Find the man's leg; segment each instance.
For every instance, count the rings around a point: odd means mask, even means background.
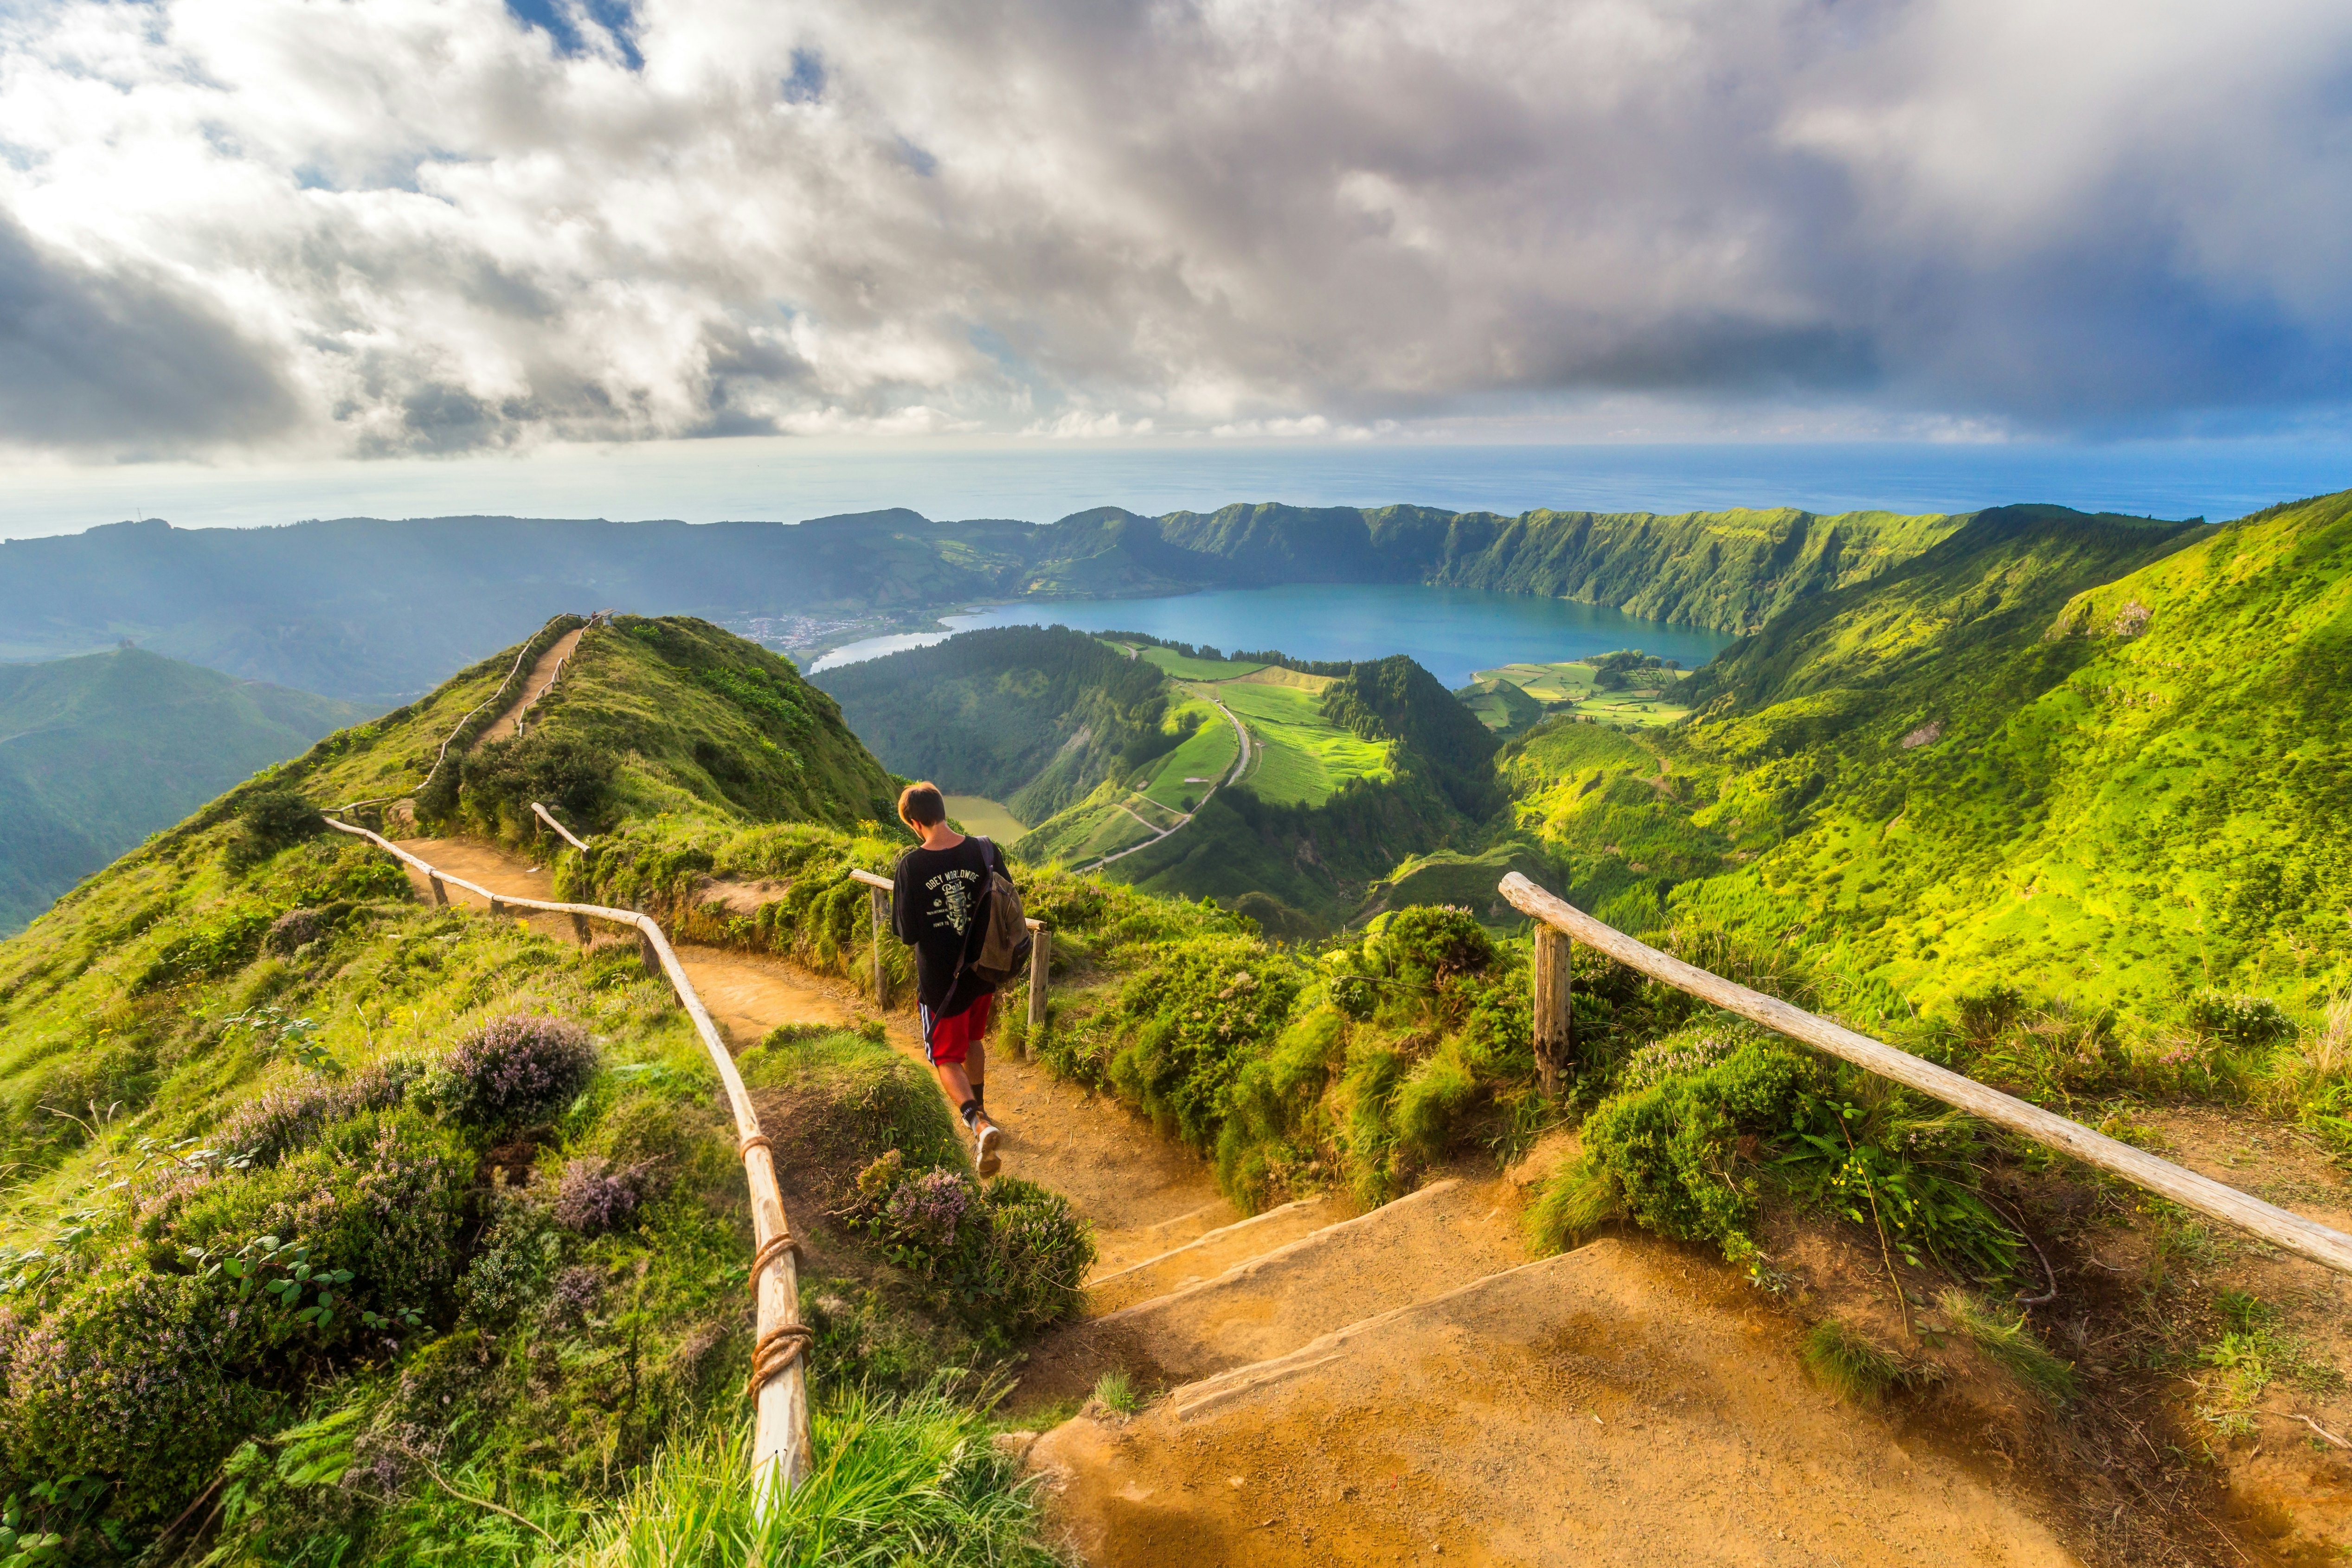
[[[994,1151],[1002,1136],[981,1104],[984,1087],[984,1051],[979,1035],[985,1026],[986,1010],[977,1006],[946,1018],[923,1017],[927,1026],[927,1053],[941,1085],[974,1139],[973,1155],[978,1174],[993,1175],[1002,1163]]]

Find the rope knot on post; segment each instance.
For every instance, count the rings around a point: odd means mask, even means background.
[[[803,1325],[795,1324],[778,1327],[762,1335],[755,1346],[752,1371],[747,1385],[747,1394],[756,1398],[762,1387],[772,1378],[790,1369],[797,1362],[804,1362],[813,1352],[815,1339],[814,1331]]]

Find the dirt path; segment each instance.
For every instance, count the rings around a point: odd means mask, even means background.
[[[1747,1568],[1908,1563],[2060,1568],[2076,1560],[2015,1500],[1958,1463],[1899,1441],[1885,1423],[1828,1398],[1801,1371],[1791,1326],[1766,1316],[1718,1276],[1659,1250],[1607,1242],[1518,1268],[1306,1345],[1291,1356],[1181,1388],[1133,1419],[1078,1419],[1041,1439],[1031,1458],[1061,1482],[1056,1509],[1072,1543],[1095,1568],[1224,1564],[1301,1568],[1335,1564],[1738,1564]]]
[[[1060,1079],[1034,1063],[1000,1052],[988,1062],[989,1109],[1004,1129],[1003,1173],[1027,1178],[1064,1194],[1096,1226],[1099,1274],[1116,1271],[1241,1219],[1200,1160],[1168,1141],[1125,1108]],[[677,949],[682,965],[735,1050],[749,1048],[771,1029],[788,1023],[852,1024],[874,1016],[870,1003],[851,990],[773,957],[686,944]],[[421,838],[404,841],[403,847],[444,869],[499,892],[551,900],[555,896],[548,871],[503,849],[472,840]],[[901,1009],[885,1018],[892,1046],[918,1061],[923,1055],[912,1010]],[[570,942],[573,932],[565,916],[534,915],[527,918],[534,930]],[[448,889],[452,900],[480,909],[484,901],[454,887]],[[409,872],[421,897],[431,896],[422,874]]]
[[[1034,1346],[1014,1407],[1067,1410],[1105,1370],[1127,1371],[1152,1402],[1130,1418],[1093,1406],[1035,1441],[1028,1459],[1045,1475],[1054,1527],[1091,1568],[1428,1563],[1965,1564],[2054,1568],[2075,1562],[2042,1520],[2046,1504],[1958,1437],[1933,1442],[1823,1391],[1801,1368],[1798,1322],[1760,1307],[1729,1272],[1673,1246],[1633,1237],[1528,1262],[1517,1224],[1524,1186],[1470,1168],[1366,1215],[1331,1197],[1243,1222],[1198,1161],[1123,1109],[1014,1058],[990,1062],[991,1106],[1006,1125],[1005,1170],[1060,1191],[1097,1226],[1103,1292],[1092,1315]],[[850,1022],[872,1011],[853,991],[771,958],[693,947],[679,954],[696,985],[739,1048],[782,1022]],[[499,849],[463,841],[410,840],[411,851],[499,892],[547,897],[547,873]],[[887,1020],[897,1048],[919,1054],[911,1018]],[[533,922],[568,941],[567,920]]]
[[[521,694],[483,733],[476,745],[513,737],[523,714],[553,683],[562,665],[578,645],[584,626],[567,633],[542,653],[529,672]]]

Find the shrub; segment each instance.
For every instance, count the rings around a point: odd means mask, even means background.
[[[982,1185],[956,1171],[910,1169],[901,1152],[892,1150],[862,1171],[849,1215],[895,1263],[922,1282],[932,1303],[980,1328],[1008,1335],[1033,1331],[1074,1314],[1083,1303],[1081,1284],[1096,1256],[1091,1231],[1059,1194],[1019,1179],[1004,1178]]]
[[[494,741],[465,757],[462,767],[465,803],[471,815],[494,830],[520,830],[529,825],[530,802],[543,803],[579,832],[600,827],[608,823],[617,762],[606,750],[559,731],[538,729],[517,740]]]
[[[1461,975],[1486,972],[1493,965],[1496,953],[1491,938],[1469,910],[1451,906],[1415,906],[1396,912],[1387,920],[1373,945],[1393,978],[1408,992],[1429,992]]]
[[[1740,1134],[1780,1131],[1791,1123],[1800,1100],[1817,1082],[1816,1064],[1775,1043],[1750,1039],[1696,1072],[1605,1100],[1583,1125],[1583,1153],[1577,1164],[1555,1175],[1554,1183],[1608,1182],[1622,1211],[1645,1228],[1674,1238],[1713,1242],[1733,1257],[1751,1221],[1757,1188],[1754,1179],[1737,1175],[1736,1142]]]
[[[436,1096],[460,1122],[492,1129],[530,1124],[569,1102],[587,1086],[597,1068],[597,1051],[586,1031],[574,1022],[540,1015],[515,1015],[489,1023],[468,1036],[448,1057]]]
[[[238,1106],[212,1139],[222,1151],[260,1165],[273,1164],[287,1154],[309,1146],[330,1126],[368,1111],[385,1110],[402,1102],[408,1085],[425,1071],[422,1064],[412,1059],[395,1058],[380,1061],[346,1077],[321,1080],[314,1078],[268,1089]]]
[[[2273,1000],[2263,996],[2203,990],[2191,996],[2185,1010],[2191,1027],[2200,1034],[2245,1048],[2260,1049],[2294,1037],[2294,1025]]]
[[[293,844],[324,830],[320,810],[294,790],[273,786],[255,790],[246,795],[229,837],[228,855],[232,866],[242,870],[267,859]]]
[[[591,1237],[620,1227],[633,1216],[646,1193],[650,1166],[642,1163],[615,1170],[603,1157],[590,1156],[569,1162],[562,1177],[552,1211],[555,1223],[566,1230]]]
[[[349,905],[340,904],[316,908],[294,909],[281,915],[268,926],[261,946],[268,952],[289,956],[299,949],[331,934],[349,911]]]
[[[466,1317],[488,1331],[505,1328],[547,1295],[562,1252],[561,1239],[555,1233],[547,1206],[526,1199],[513,1198],[501,1201],[457,1289]]]
[[[317,1147],[267,1171],[216,1173],[173,1190],[142,1215],[140,1247],[126,1247],[0,1316],[0,1352],[8,1363],[6,1394],[0,1401],[0,1464],[11,1487],[42,1477],[100,1475],[117,1479],[109,1517],[137,1529],[162,1521],[200,1490],[236,1445],[295,1405],[306,1382],[367,1339],[365,1311],[445,1307],[461,1253],[474,1162],[451,1133],[406,1114],[365,1117],[333,1130]]]

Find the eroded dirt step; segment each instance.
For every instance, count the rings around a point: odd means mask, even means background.
[[[1318,1230],[1248,1259],[1220,1275],[1055,1331],[1039,1343],[1013,1396],[1016,1408],[1034,1408],[1082,1395],[1105,1371],[1123,1371],[1146,1389],[1166,1388],[1281,1354],[1363,1318],[1423,1300],[1526,1260],[1517,1229],[1521,1193],[1507,1181],[1445,1179],[1366,1215]]]
[[[2075,1563],[2040,1518],[2037,1500],[1842,1405],[1810,1381],[1798,1363],[1796,1328],[1744,1300],[1738,1285],[1664,1248],[1608,1241],[1483,1279],[1292,1349],[1294,1353],[1177,1389],[1134,1419],[1079,1417],[1044,1436],[1029,1461],[1046,1473],[1054,1522],[1092,1568],[1235,1564],[1739,1564],[1743,1568],[1810,1568],[1812,1564],[1956,1563],[2046,1568]]]
[[[1107,1268],[1100,1262],[1087,1282],[1089,1315],[1100,1316],[1218,1275],[1237,1265],[1357,1214],[1357,1206],[1336,1194],[1295,1202],[1194,1237],[1141,1260]]]

